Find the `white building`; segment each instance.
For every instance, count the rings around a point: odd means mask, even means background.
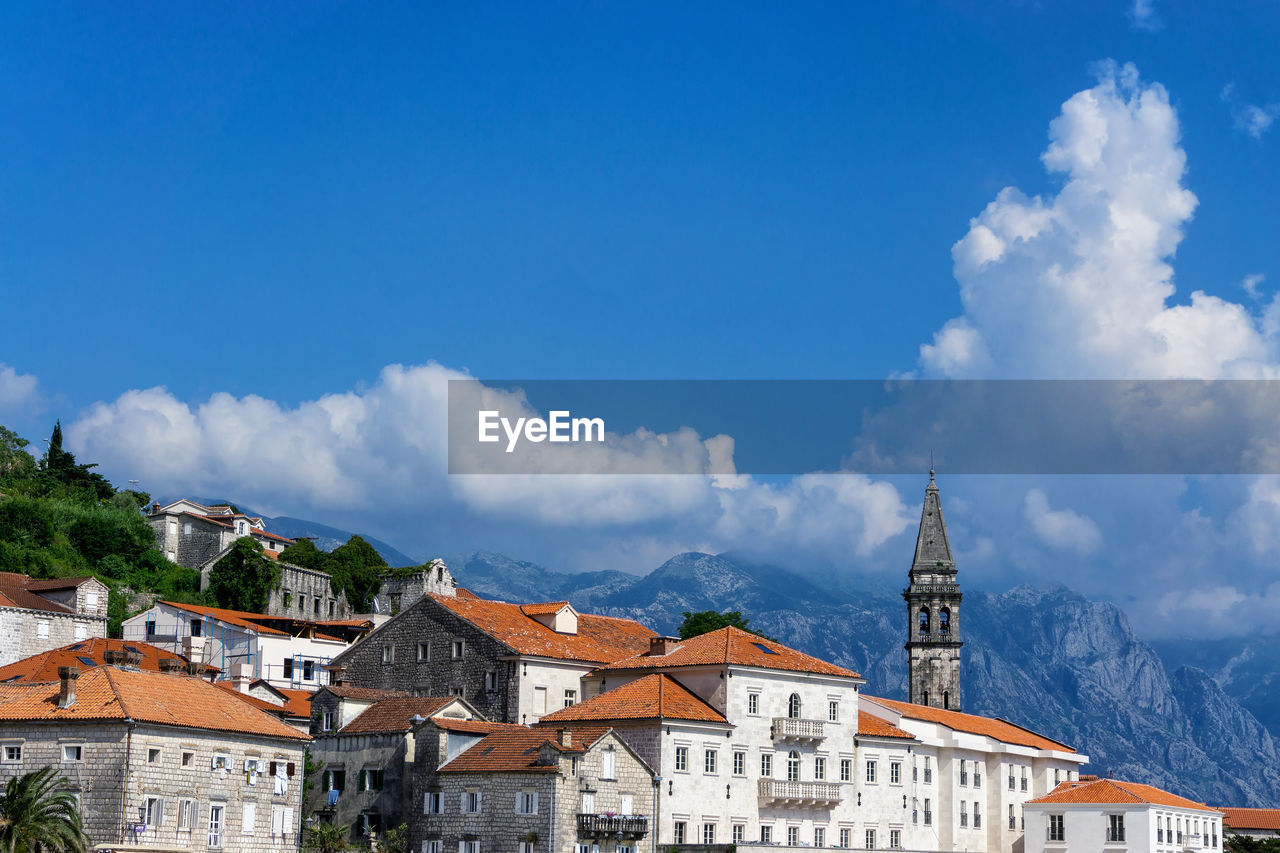
[[[124,621],[123,639],[142,641],[219,668],[225,678],[249,676],[251,680],[262,679],[274,687],[313,690],[329,682],[329,674],[323,667],[371,630],[372,623],[362,620],[312,621],[159,600],[150,608]]]
[[[1222,851],[1222,812],[1151,786],[1118,780],[1087,778],[1076,782],[1064,782],[1048,794],[1025,803],[1026,827],[1025,853],[1069,853],[1104,850],[1131,853],[1152,853],[1192,851]]]
[[[0,667],[71,643],[106,636],[108,590],[103,583],[92,577],[49,579],[36,579],[23,574],[0,572]]]

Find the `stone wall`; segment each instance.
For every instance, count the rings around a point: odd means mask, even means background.
[[[432,559],[420,572],[403,576],[392,572],[384,576],[379,591],[374,598],[374,609],[376,613],[395,615],[411,605],[427,593],[451,596],[456,595],[456,582],[443,561],[438,559]]]
[[[106,617],[31,610],[11,607],[0,607],[0,666],[84,639],[106,636]],[[77,626],[82,626],[84,637],[77,637]]]
[[[352,825],[353,840],[362,840],[355,836],[359,814],[372,812],[378,814],[384,832],[406,821],[409,812],[408,803],[412,793],[412,780],[406,774],[413,766],[412,736],[402,732],[352,735],[330,735],[317,737],[312,746],[312,758],[316,769],[313,802],[307,805],[310,811],[327,803],[327,790],[323,784],[325,771],[344,771],[345,785],[339,795],[331,822],[337,825]],[[364,769],[374,769],[382,771],[381,787],[376,790],[361,790],[360,775]]]
[[[280,562],[281,576],[280,585],[270,592],[267,606],[264,612],[268,614],[313,620],[339,620],[352,618],[352,609],[344,593],[333,589],[329,575],[323,572]],[[206,583],[202,577],[202,586]]]

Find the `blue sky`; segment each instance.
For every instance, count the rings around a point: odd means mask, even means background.
[[[484,546],[573,568],[653,566],[676,550],[765,540],[838,567],[846,547],[860,565],[906,571],[902,519],[920,499],[912,483],[862,482],[838,487],[834,506],[849,514],[849,531],[812,533],[827,499],[804,484],[728,512],[726,503],[752,491],[597,484],[570,498],[529,487],[494,496],[430,473],[430,399],[403,395],[430,363],[483,378],[876,378],[915,370],[922,375],[1265,375],[1279,362],[1265,315],[1279,274],[1280,64],[1272,43],[1280,12],[1274,4],[1147,3],[655,4],[253,4],[203,9],[148,4],[12,8],[0,33],[0,273],[6,317],[0,355],[0,418],[35,437],[57,416],[113,477],[139,476],[155,491],[230,490],[265,509],[365,526],[416,554]],[[1042,158],[1065,101],[1110,79],[1132,128],[1170,115],[1177,126],[1114,153],[1106,175],[1152,163],[1169,174],[1127,198],[1160,226],[1160,244],[1137,259],[1109,257],[1079,274],[1108,284],[1114,275],[1176,288],[1093,312],[1123,318],[1136,305],[1192,306],[1193,290],[1219,302],[1151,319],[1170,355],[1108,343],[1111,332],[1059,322],[1061,305],[1021,293],[1029,265],[1061,251],[1077,257],[1099,241],[1082,238],[1010,260],[1002,273],[953,248],[1005,186],[1045,199],[1101,179],[1072,151],[1050,172]],[[1171,587],[1194,592],[1207,565],[1238,563],[1237,595],[1275,582],[1265,483],[1170,483],[1145,532],[1112,528],[1122,498],[1145,499],[1147,485],[954,483],[957,524],[973,527],[974,572],[992,584],[1054,577],[1070,530],[1069,560],[1100,566],[1087,591],[1104,594],[1116,568],[1160,556],[1189,562]],[[252,464],[275,472],[258,482],[236,472],[226,449],[186,453],[176,440],[158,466],[154,433],[174,426],[156,413],[175,402],[237,435],[288,436]],[[336,425],[324,449],[308,446],[302,420],[356,403],[396,415],[397,451],[370,458],[362,489],[341,469],[350,437]],[[1194,558],[1166,553],[1171,540],[1197,529],[1185,513],[1210,519]],[[108,417],[126,399],[156,402],[143,423]],[[720,508],[701,529],[670,515],[708,500]],[[1009,198],[990,211],[991,228],[1035,211]],[[300,456],[334,460],[328,481],[295,472]],[[584,510],[625,490],[614,516]],[[378,494],[408,504],[402,515],[379,512]],[[1144,113],[1134,105],[1158,88],[1168,99]],[[1084,218],[1065,193],[1058,208],[1064,221]],[[1179,212],[1168,188],[1194,194],[1195,204]],[[1065,514],[1095,522],[1097,541]],[[522,502],[562,507],[559,513],[531,512]],[[1067,355],[1036,343],[1067,340]],[[1084,120],[1059,134],[1078,140]]]

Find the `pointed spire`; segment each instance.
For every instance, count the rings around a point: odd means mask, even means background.
[[[941,570],[955,572],[955,565],[942,513],[938,487],[935,481],[935,471],[931,468],[918,534],[915,554],[911,570],[913,574],[919,571],[936,572]]]

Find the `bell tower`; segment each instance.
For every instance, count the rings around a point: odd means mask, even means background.
[[[909,675],[909,701],[914,704],[953,710],[962,710],[962,691],[960,678],[962,641],[960,630],[959,611],[962,597],[956,578],[957,573],[942,513],[938,489],[932,468],[923,507],[913,562],[909,575],[909,587],[902,593],[907,605],[907,650]]]

